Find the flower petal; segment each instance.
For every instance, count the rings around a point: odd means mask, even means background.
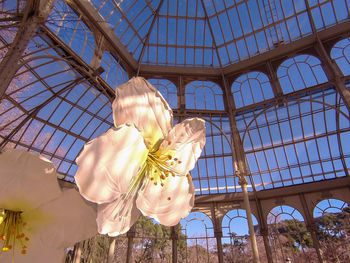
[[[141,214],[135,205],[136,195],[129,195],[124,199],[121,198],[110,203],[98,205],[98,217],[97,215],[98,232],[101,234],[107,234],[110,236],[117,236],[126,233],[130,228],[137,220]]]
[[[168,131],[171,129],[173,121],[171,109],[160,93],[147,81],[144,78],[138,77],[137,78],[133,78],[123,85],[117,87],[116,92],[116,98],[113,103],[113,112],[114,124],[117,126],[126,123],[133,123],[141,132],[149,149],[150,149],[156,144],[158,140],[164,138]]]
[[[64,262],[65,257],[66,253],[64,248],[58,249],[49,247],[42,243],[40,239],[32,239],[31,245],[26,250],[26,254],[21,253],[22,249],[15,246],[14,253],[14,262],[17,263],[40,262],[60,263]],[[12,250],[4,253],[0,253],[0,262],[12,262]]]
[[[129,185],[133,178],[138,172],[141,166],[146,160],[148,152],[140,132],[132,125],[122,125],[116,128],[108,130],[106,133],[98,137],[86,144],[82,152],[79,156],[76,161],[79,167],[75,177],[76,182],[80,192],[87,200],[98,203],[104,203],[112,201],[127,191]]]
[[[96,206],[88,203],[81,196],[75,189],[63,190],[63,194],[58,198],[42,206],[35,210],[30,212],[32,215],[40,213],[46,215],[47,221],[40,223],[42,227],[35,232],[33,231],[34,234],[39,236],[43,243],[51,247],[60,248],[64,248],[72,246],[77,242],[81,241],[96,235],[97,234],[96,213]],[[28,218],[28,227],[31,223]]]
[[[137,207],[141,211],[143,215],[152,217],[153,218],[162,224],[168,226],[172,226],[178,224],[180,220],[189,214],[194,204],[194,194],[195,192],[193,184],[190,178],[183,176],[170,176],[165,179],[163,187],[159,184],[155,185],[154,182],[148,179],[144,180],[144,184],[139,192],[136,202]]]
[[[48,160],[36,154],[17,149],[10,150],[0,154],[0,207],[3,208],[15,211],[24,211],[32,209],[58,197],[61,193],[57,180],[57,175],[53,164]]]
[[[196,162],[200,155],[205,144],[206,139],[205,134],[205,120],[198,118],[190,118],[192,119],[187,119],[180,123],[174,126],[170,131],[161,144],[158,151],[161,155],[160,158],[167,159],[167,156],[171,156],[172,160],[167,160],[168,165],[180,175],[185,175],[194,168]]]

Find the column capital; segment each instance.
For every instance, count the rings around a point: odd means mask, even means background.
[[[246,186],[248,183],[247,178],[246,180],[245,176],[241,175],[239,175],[239,182],[238,180],[239,185],[243,186],[244,184]]]

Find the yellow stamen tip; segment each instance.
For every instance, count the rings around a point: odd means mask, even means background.
[[[4,247],[3,246],[2,251],[5,252],[9,251],[9,247]]]

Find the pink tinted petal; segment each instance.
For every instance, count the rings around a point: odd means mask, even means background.
[[[82,152],[79,156],[76,161],[79,167],[75,176],[75,179],[80,192],[87,200],[98,203],[102,203],[109,202],[117,198],[121,194],[126,192],[133,177],[137,175],[141,165],[145,162],[148,153],[142,137],[139,131],[132,125],[122,125],[116,128],[108,130],[106,133],[98,137],[86,144]]]
[[[167,103],[159,92],[147,81],[143,78],[137,77],[131,79],[126,83],[118,87],[116,91],[116,98],[113,103],[113,110],[114,124],[117,126],[126,123],[132,123],[141,131],[142,135],[145,139],[148,148],[151,148],[158,140],[163,138],[171,128],[173,122],[172,115],[172,111]]]
[[[189,214],[194,204],[194,187],[192,181],[185,176],[170,176],[165,179],[163,188],[159,183],[156,186],[152,180],[145,180],[143,186],[142,186],[136,201],[136,205],[143,215],[152,217],[153,218],[162,224],[168,226],[172,226],[178,224],[180,220]]]
[[[62,193],[58,185],[56,171],[52,162],[36,154],[17,149],[11,149],[0,154],[0,207],[3,208],[16,211],[26,211],[37,207],[57,197]]]
[[[41,227],[36,230],[32,232],[36,235],[39,236],[43,243],[51,247],[60,248],[64,248],[72,246],[76,243],[94,236],[97,234],[96,214],[96,205],[89,203],[83,199],[77,190],[73,189],[64,190],[62,195],[58,198],[46,204],[31,212],[31,214],[43,214],[47,219],[40,223]],[[28,225],[31,224],[29,219]]]
[[[187,119],[180,123],[174,126],[173,128],[165,138],[160,147],[158,152],[165,156],[170,156],[173,158],[167,161],[171,168],[175,170],[178,174],[185,175],[189,171],[193,169],[197,160],[199,157],[205,144],[206,139],[205,134],[205,120],[198,118],[190,118],[192,119]]]
[[[137,220],[141,214],[135,205],[136,195],[129,195],[124,199],[120,198],[110,203],[106,204],[102,204],[98,205],[98,217],[97,215],[98,232],[102,234],[107,234],[110,236],[117,236],[126,233],[130,228]]]
[[[64,262],[65,257],[66,253],[64,248],[59,249],[50,247],[43,243],[39,239],[35,238],[31,238],[31,242],[26,250],[26,254],[21,254],[22,249],[20,247],[16,247],[14,251],[14,262],[17,263],[29,263],[27,262],[34,263],[46,262],[55,263],[60,263]],[[8,252],[4,253],[0,253],[0,262],[8,263],[12,262],[12,249]]]

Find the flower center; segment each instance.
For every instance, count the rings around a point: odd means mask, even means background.
[[[22,211],[13,211],[0,208],[0,240],[2,241],[2,245],[1,252],[7,252],[12,249],[16,246],[20,248],[22,254],[26,254],[27,245],[26,245],[29,239],[24,233],[24,229],[27,223],[23,221],[22,216]]]
[[[160,184],[163,188],[166,178],[170,176],[174,176],[179,175],[179,174],[174,167],[171,167],[176,163],[182,163],[177,158],[173,158],[170,154],[166,155],[160,155],[156,152],[157,153],[151,152],[149,152],[146,162],[148,165],[148,171],[149,171],[148,175],[150,178],[150,180],[154,182],[154,185]]]

